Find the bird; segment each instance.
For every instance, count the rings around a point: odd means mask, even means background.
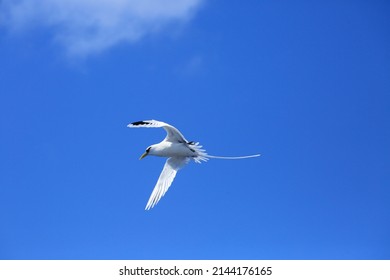
[[[205,162],[212,158],[219,159],[242,159],[258,157],[261,154],[257,154],[245,156],[231,157],[209,155],[206,152],[198,142],[188,141],[178,129],[167,123],[155,120],[134,121],[126,126],[130,128],[163,128],[167,134],[165,138],[159,143],[148,146],[145,151],[140,157],[140,160],[148,156],[167,157],[164,167],[146,205],[145,210],[149,210],[155,206],[168,190],[172,183],[178,171],[188,163],[191,159],[197,163]]]

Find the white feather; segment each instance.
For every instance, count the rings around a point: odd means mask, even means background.
[[[164,195],[168,190],[174,179],[178,170],[190,161],[188,157],[170,157],[166,162],[157,182],[147,203],[145,210],[148,210],[154,207],[158,202]]]

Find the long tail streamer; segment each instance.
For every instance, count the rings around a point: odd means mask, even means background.
[[[220,156],[206,155],[205,157],[209,158],[222,159],[232,160],[241,159],[252,158],[261,156],[259,155],[261,154],[257,154],[253,155],[244,156],[230,157]]]

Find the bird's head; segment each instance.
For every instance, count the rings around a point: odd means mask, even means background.
[[[149,146],[141,156],[139,159],[141,160],[142,159],[148,155],[149,155],[150,152],[152,148],[152,146]]]

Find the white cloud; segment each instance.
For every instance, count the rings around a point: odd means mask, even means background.
[[[52,28],[55,40],[63,45],[69,54],[83,56],[100,52],[122,42],[135,42],[147,34],[158,31],[170,24],[189,20],[195,11],[201,4],[202,0],[2,0],[0,6],[1,25],[6,25],[11,31],[20,31],[35,27],[48,27]]]

